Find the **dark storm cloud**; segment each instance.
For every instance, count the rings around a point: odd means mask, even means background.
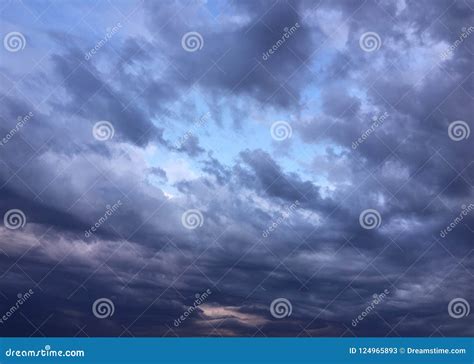
[[[196,136],[192,135],[190,135],[182,144],[178,150],[184,152],[191,157],[195,157],[199,155],[205,151],[204,149],[199,146],[199,140]]]
[[[360,100],[355,97],[352,97],[345,92],[340,85],[333,85],[333,86],[324,90],[322,95],[323,103],[323,109],[326,114],[335,117],[341,117],[345,116],[349,119],[351,119],[356,115],[359,110],[360,106]]]
[[[203,162],[204,168],[203,166],[202,171],[214,176],[219,184],[225,184],[229,179],[231,175],[229,168],[221,164],[217,159],[213,157],[212,153],[208,153],[208,159]]]
[[[253,173],[249,174],[246,170],[241,172],[243,185],[257,190],[262,195],[267,195],[271,198],[273,197],[280,198],[289,202],[300,201],[303,205],[317,209],[328,209],[331,203],[323,200],[319,193],[318,187],[314,185],[309,181],[302,181],[298,175],[294,174],[285,174],[277,163],[272,158],[269,154],[261,150],[257,150],[251,151],[247,150],[240,153],[244,163],[248,165]]]
[[[2,85],[0,138],[14,128],[18,117],[32,110],[35,117],[0,150],[0,214],[17,207],[26,213],[27,225],[19,230],[0,229],[2,281],[2,311],[6,311],[22,288],[36,290],[30,305],[0,328],[3,335],[84,335],[113,336],[194,336],[207,335],[328,336],[423,335],[472,336],[472,315],[457,321],[447,314],[447,303],[456,296],[474,303],[472,288],[474,215],[468,215],[445,238],[439,235],[473,199],[472,137],[457,143],[448,137],[449,122],[464,119],[472,127],[472,36],[455,49],[451,59],[441,60],[440,55],[474,19],[468,2],[375,2],[367,1],[279,2],[242,1],[215,8],[196,2],[147,2],[143,8],[145,23],[134,29],[124,27],[121,40],[107,45],[90,61],[83,60],[90,43],[81,33],[71,37],[49,31],[56,44],[46,66],[27,79],[31,88],[18,90]],[[283,158],[277,153],[236,143],[232,137],[249,122],[249,109],[273,106],[289,118],[304,108],[308,99],[318,105],[292,124],[297,157]],[[171,167],[159,159],[176,149],[169,135],[183,135],[205,104],[218,128],[224,128],[227,111],[232,112],[224,143],[235,143],[240,149],[232,162],[213,150],[214,145],[192,134],[176,152],[197,165],[199,175],[190,175],[177,158]],[[93,301],[106,296],[115,302],[116,314],[108,320],[97,320],[90,311]],[[115,138],[105,144],[92,139],[91,128],[98,120],[110,120],[115,128]],[[286,296],[293,305],[293,315],[278,321],[268,312],[272,300]],[[374,293],[391,291],[375,312],[356,327],[350,322],[366,308]],[[383,219],[379,229],[364,230],[358,221],[361,211],[375,207]],[[186,52],[180,44],[184,33],[197,30],[205,41],[200,52]],[[368,31],[378,32],[383,42],[376,52],[364,52],[359,45],[359,36]],[[173,323],[207,288],[213,293],[179,328]],[[203,225],[193,231],[182,225],[183,212],[198,208],[203,216]],[[262,57],[296,22],[301,26],[266,61]],[[356,149],[351,146],[385,111],[389,116]],[[118,200],[121,206],[89,237],[84,236]],[[16,78],[11,58],[1,63],[2,74]],[[52,97],[42,104],[31,102],[47,91]],[[38,333],[27,320],[38,325],[51,316]],[[316,146],[321,155],[306,152],[305,146]]]
[[[239,94],[249,94],[262,102],[284,106],[295,105],[304,86],[310,81],[312,76],[301,64],[301,60],[307,61],[311,53],[313,34],[303,26],[298,3],[275,2],[270,5],[265,2],[244,1],[233,3],[228,11],[216,20],[207,14],[198,10],[198,3],[175,2],[166,4],[147,2],[150,27],[156,34],[160,34],[160,46],[173,64],[173,74],[179,86],[188,87],[198,82],[200,86],[208,88],[212,93]],[[181,39],[188,31],[197,31],[202,35],[204,44],[201,51],[197,53],[186,52],[181,46]],[[297,22],[300,26],[295,33],[268,61],[262,60],[262,55],[284,36],[285,28],[292,28]],[[188,23],[188,16],[197,16],[197,21],[194,28],[190,29]],[[169,16],[179,11],[179,15],[168,21]],[[225,20],[230,17],[230,23]]]
[[[123,95],[113,90],[102,80],[99,72],[91,66],[85,67],[80,59],[81,53],[77,52],[74,54],[53,57],[53,61],[59,75],[59,79],[64,79],[64,86],[69,95],[73,97],[69,105],[64,105],[69,111],[79,105],[77,113],[82,116],[90,120],[113,120],[117,134],[124,137],[134,143],[141,145],[145,144],[151,140],[156,140],[164,143],[162,136],[162,130],[155,127],[143,112],[139,110],[135,104],[129,100],[130,96]]]
[[[166,172],[162,169],[158,167],[152,167],[151,169],[150,167],[150,172],[154,175],[155,175],[165,180],[167,180]]]
[[[472,23],[472,12],[461,12],[467,5],[458,3],[451,5],[439,1],[427,14],[417,10],[419,5],[410,4],[395,18],[396,4],[366,2],[362,5],[348,2],[343,5],[345,15],[355,11],[358,15],[350,20],[353,39],[349,39],[346,50],[335,55],[335,63],[349,63],[351,67],[340,73],[335,72],[322,94],[324,116],[308,124],[301,124],[302,136],[307,140],[319,140],[324,137],[330,138],[343,146],[348,146],[373,124],[372,116],[387,112],[389,116],[387,121],[354,153],[361,154],[364,160],[357,159],[349,166],[358,169],[365,164],[364,170],[378,173],[374,176],[383,182],[384,186],[394,185],[390,180],[379,175],[385,165],[401,165],[419,186],[413,194],[413,184],[402,190],[410,200],[419,193],[426,194],[425,199],[432,195],[432,191],[441,191],[465,166],[465,162],[455,157],[458,152],[472,154],[472,143],[453,145],[447,136],[448,121],[467,120],[473,108],[467,107],[472,101],[472,95],[466,92],[472,83],[463,87],[469,66],[461,60],[469,57],[464,46],[452,61],[440,62],[439,53],[433,52],[425,62],[425,67],[416,68],[416,62],[411,58],[406,62],[399,52],[404,50],[408,53],[426,53],[430,40],[421,40],[416,32],[410,40],[401,29],[386,25],[393,24],[409,24],[433,42],[446,41],[444,48],[453,41],[453,34],[443,29],[443,24],[434,20],[446,11],[446,19],[455,19],[458,25]],[[356,37],[369,30],[378,32],[382,39],[382,47],[374,53],[363,52]],[[338,77],[356,79],[352,86],[372,85],[351,97],[337,80]],[[471,185],[458,181],[458,187],[440,192],[445,195],[455,190],[459,197],[465,199],[472,195]],[[374,108],[372,112],[361,112],[359,108],[362,92]],[[394,51],[399,62],[386,62],[375,72],[371,72],[373,65],[369,60],[379,61],[394,59]],[[458,63],[457,69],[451,70],[455,76],[447,75],[444,67],[452,67],[453,61]],[[430,159],[437,148],[441,155]],[[463,178],[470,178],[471,171],[466,170]],[[398,189],[394,186],[389,191],[394,194]],[[472,43],[472,39],[467,39],[466,45]],[[413,211],[421,207],[413,205]],[[453,32],[461,33],[460,27]],[[403,201],[403,195],[397,198]],[[377,29],[383,24],[383,29]],[[420,167],[425,173],[420,173]]]

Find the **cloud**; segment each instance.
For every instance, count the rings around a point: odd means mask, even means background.
[[[451,122],[462,119],[472,130],[472,35],[467,35],[446,59],[441,56],[472,23],[473,12],[466,3],[420,2],[264,2],[210,3],[178,1],[115,5],[130,19],[118,19],[102,8],[89,14],[87,5],[65,9],[65,20],[46,10],[43,23],[34,30],[16,3],[7,5],[7,11],[28,35],[25,52],[5,53],[0,65],[0,101],[3,105],[0,128],[0,217],[17,208],[25,214],[26,226],[16,231],[1,225],[2,306],[6,311],[20,291],[35,290],[32,300],[0,329],[7,336],[51,335],[56,336],[209,336],[472,336],[471,316],[456,321],[447,312],[449,300],[460,296],[473,304],[472,282],[474,214],[469,213],[444,237],[439,235],[472,201],[474,175],[472,137],[456,141],[447,132]],[[101,296],[113,300],[115,315],[100,324],[91,311],[92,303]],[[179,328],[172,325],[199,293],[211,289],[213,293]],[[104,26],[120,22],[124,25],[88,61],[83,56],[103,36]],[[351,321],[384,289],[391,291],[378,308],[355,328]],[[270,303],[281,296],[292,303],[292,316],[279,320],[270,314]],[[287,120],[293,131],[291,139],[275,141],[269,131],[275,120]],[[113,127],[114,137],[104,142],[93,137],[92,129],[97,121],[108,121]],[[382,219],[378,229],[365,229],[358,220],[366,209],[376,210]],[[182,36],[197,31],[202,38],[202,47],[192,52],[182,47]],[[382,42],[370,53],[360,46],[360,37],[367,32],[376,32]],[[198,209],[203,223],[191,230],[181,222],[184,212]],[[85,15],[84,24],[71,28],[67,20]],[[197,129],[196,119],[208,112],[213,116]],[[28,322],[40,323],[46,322],[36,333]],[[20,122],[30,111],[34,115],[26,123]]]

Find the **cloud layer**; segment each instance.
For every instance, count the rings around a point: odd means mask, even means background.
[[[20,46],[4,42],[0,59],[0,144],[0,215],[6,219],[0,228],[1,312],[10,312],[0,331],[7,336],[473,336],[473,314],[456,319],[448,303],[461,298],[473,306],[474,246],[474,218],[473,107],[474,4],[469,1],[241,1],[237,2],[201,1],[52,4],[44,9],[38,5],[10,2],[1,11],[3,40],[20,32]],[[113,316],[100,319],[92,304],[105,297],[114,305]],[[35,293],[12,313],[11,308],[29,288]],[[281,315],[273,309],[283,302],[292,308]],[[367,312],[375,296],[379,302]]]

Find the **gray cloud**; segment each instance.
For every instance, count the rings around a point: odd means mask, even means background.
[[[474,179],[472,137],[456,142],[449,137],[448,124],[459,119],[472,124],[472,34],[455,49],[448,60],[440,56],[473,22],[472,6],[465,2],[304,2],[275,2],[245,1],[214,7],[196,2],[147,2],[134,14],[140,22],[123,19],[124,27],[88,62],[83,54],[96,41],[78,28],[67,36],[65,23],[42,24],[24,53],[7,54],[1,59],[0,72],[4,79],[20,80],[17,62],[41,59],[37,49],[53,47],[40,68],[27,68],[29,76],[14,87],[6,81],[0,87],[1,117],[0,138],[10,133],[12,139],[0,146],[0,215],[17,208],[26,213],[26,226],[16,231],[0,226],[2,287],[2,313],[12,305],[18,292],[32,288],[36,294],[0,330],[7,336],[82,336],[81,327],[89,336],[214,336],[355,336],[472,336],[472,315],[456,321],[447,312],[448,301],[459,296],[474,304],[472,289],[474,214],[467,214],[446,237],[439,236],[473,200],[472,186]],[[290,143],[271,141],[266,122],[277,117],[290,121],[294,132]],[[98,297],[111,298],[117,311],[101,326],[90,310]],[[211,110],[212,120],[176,150],[175,142],[205,110]],[[269,312],[270,303],[280,296],[292,301],[293,315],[278,321]],[[351,324],[377,292],[391,291],[377,309],[356,327]],[[209,289],[214,293],[178,328],[172,323],[195,301],[195,295]],[[115,130],[114,138],[102,143],[92,136],[92,126],[99,120],[110,120]],[[370,231],[360,226],[359,215],[366,209],[376,209],[383,219],[379,228]],[[189,53],[181,47],[181,37],[192,30],[202,34],[203,49]],[[364,53],[359,44],[361,34],[376,31],[383,41],[378,51]],[[193,230],[182,225],[183,214],[192,208],[201,211],[203,225]],[[301,25],[267,61],[261,58],[295,22]],[[84,236],[118,200],[122,204],[89,236]],[[32,111],[35,116],[19,128],[18,118]],[[386,120],[374,127],[374,118],[386,113]],[[250,115],[255,109],[262,112],[264,121]],[[27,321],[38,324],[48,319],[38,332]],[[356,149],[351,145],[364,135]]]

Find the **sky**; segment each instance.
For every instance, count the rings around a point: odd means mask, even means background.
[[[363,336],[473,336],[474,218],[473,108],[474,2],[470,0],[288,1],[41,1],[4,0],[0,5],[0,324],[1,336],[257,336],[318,337]]]

